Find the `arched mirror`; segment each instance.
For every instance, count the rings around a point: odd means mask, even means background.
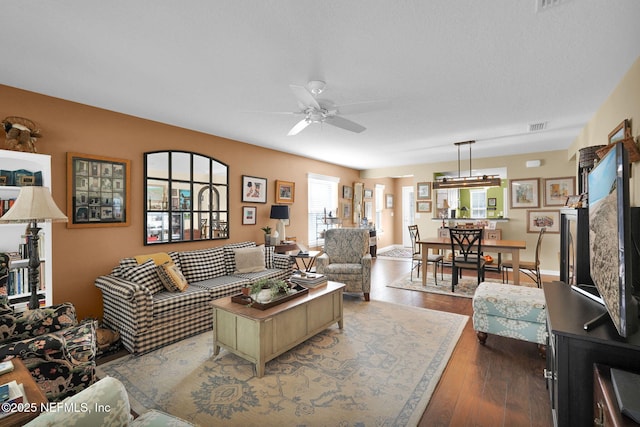
[[[228,216],[228,166],[210,157],[195,153],[178,151],[145,152],[145,245],[202,240],[225,239],[229,237]]]

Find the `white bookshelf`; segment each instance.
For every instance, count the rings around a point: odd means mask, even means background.
[[[5,150],[0,150],[0,170],[14,171],[23,169],[32,172],[42,172],[42,185],[51,189],[51,156],[42,154],[27,153]],[[41,289],[38,293],[44,297],[44,303],[47,307],[52,304],[52,268],[51,255],[52,251],[51,232],[51,223],[37,223],[41,229],[39,242],[39,250],[41,263],[40,278]],[[0,252],[19,252],[20,244],[26,243],[25,235],[28,224],[0,224]],[[27,270],[24,266],[27,262],[21,261],[11,263],[19,270],[25,270],[20,272],[23,277],[23,293],[9,293],[9,301],[19,308],[27,305],[30,295]],[[20,191],[20,186],[0,185],[0,199],[16,199]]]

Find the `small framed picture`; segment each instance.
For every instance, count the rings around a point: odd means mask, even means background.
[[[539,178],[533,178],[529,179],[514,179],[509,181],[510,187],[510,196],[511,208],[517,209],[518,208],[537,208],[540,206],[539,199]]]
[[[394,199],[393,194],[386,194],[385,197],[385,207],[388,209],[392,209],[393,207]]]
[[[256,223],[256,216],[257,208],[253,206],[243,206],[242,209],[243,214],[242,219],[242,224],[245,225],[255,225]]]
[[[497,198],[488,198],[488,207],[494,207],[494,209],[497,205]]]
[[[279,204],[290,204],[294,202],[295,192],[295,183],[293,182],[278,180],[276,180],[276,196],[275,201]]]
[[[629,120],[625,119],[608,135],[609,144],[612,144],[616,142],[626,138],[631,137],[631,128]]]
[[[563,206],[566,202],[567,198],[575,192],[575,177],[565,177],[561,178],[552,178],[544,180],[544,206]]]
[[[364,198],[367,199],[372,199],[373,197],[373,190],[371,189],[364,189]]]
[[[242,202],[266,203],[267,199],[267,178],[262,178],[244,175],[242,177]]]
[[[341,205],[341,218],[346,219],[352,218],[351,217],[351,202],[342,202]]]
[[[541,228],[546,228],[546,233],[560,233],[560,210],[527,210],[527,233],[539,233]]]
[[[431,183],[429,182],[420,182],[418,183],[417,184],[417,195],[416,199],[419,200],[430,200],[431,198]]]
[[[342,187],[342,198],[348,199],[352,199],[353,195],[352,188],[353,187],[344,185]]]
[[[417,201],[416,204],[416,211],[419,212],[431,212],[432,210],[432,202],[430,201]]]

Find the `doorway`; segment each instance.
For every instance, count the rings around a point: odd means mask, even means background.
[[[412,242],[408,230],[409,225],[415,224],[415,201],[414,186],[402,186],[402,241],[403,247],[412,247]]]

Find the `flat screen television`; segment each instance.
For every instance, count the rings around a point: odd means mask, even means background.
[[[590,270],[591,276],[608,314],[621,337],[628,337],[638,329],[638,303],[634,296],[634,289],[632,273],[633,263],[637,259],[631,231],[631,214],[629,196],[629,174],[630,166],[627,152],[622,143],[618,142],[588,175],[589,194],[589,236]]]

